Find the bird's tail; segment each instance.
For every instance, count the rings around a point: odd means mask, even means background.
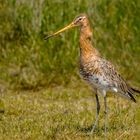
[[[131,87],[131,89],[134,93],[136,95],[140,95],[140,91],[136,89]]]
[[[133,95],[137,95],[136,96],[140,95],[140,91],[136,89],[129,86],[128,89],[128,91],[127,92],[132,101],[134,101],[136,104],[136,101]]]

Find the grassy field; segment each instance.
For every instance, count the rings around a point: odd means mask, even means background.
[[[138,0],[82,0],[75,1],[59,0],[1,0],[0,3],[0,85],[0,139],[4,140],[25,139],[81,139],[104,139],[103,122],[103,104],[100,116],[99,128],[94,135],[89,136],[88,133],[95,117],[95,99],[90,89],[80,78],[78,72],[79,43],[78,40],[79,33],[77,29],[68,31],[55,38],[45,41],[43,40],[44,36],[53,32],[63,27],[71,22],[75,17],[81,13],[87,13],[90,19],[91,25],[93,28],[93,44],[101,53],[103,57],[109,60],[113,63],[128,82],[136,88],[140,89],[140,16],[140,1]],[[140,131],[140,107],[139,98],[137,104],[132,103],[125,100],[109,94],[108,101],[109,106],[108,125],[108,139],[113,140],[138,140]]]
[[[4,113],[0,113],[0,139],[3,140],[26,140],[49,140],[55,139],[60,140],[64,139],[65,140],[73,139],[80,140],[85,140],[90,139],[99,140],[104,139],[104,107],[102,104],[101,108],[102,110],[100,116],[99,126],[97,130],[93,135],[89,135],[90,130],[91,126],[94,121],[95,117],[95,109],[96,109],[94,96],[88,88],[85,84],[77,85],[69,85],[69,87],[65,87],[45,88],[39,91],[34,92],[32,91],[18,91],[16,92],[8,91],[8,93],[1,95],[1,109],[4,109]],[[136,104],[122,99],[115,96],[109,96],[108,101],[109,112],[108,117],[108,140],[139,140],[139,134],[140,114],[139,107],[140,109],[140,104]],[[102,97],[100,102],[103,102]]]

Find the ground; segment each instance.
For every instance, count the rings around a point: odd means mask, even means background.
[[[29,140],[58,139],[56,140],[69,139],[84,140],[90,139],[99,140],[104,139],[104,126],[103,128],[104,120],[104,112],[103,99],[100,95],[101,105],[101,112],[99,122],[99,127],[93,135],[89,135],[91,125],[94,121],[95,117],[95,111],[96,107],[95,98],[89,87],[83,84],[81,85],[69,85],[65,87],[60,86],[56,87],[44,88],[38,91],[27,90],[27,91],[16,90],[16,91],[9,90],[4,93],[0,95],[1,108],[0,119],[0,140],[19,140],[24,139]],[[109,110],[108,115],[108,131],[107,135],[108,139],[113,140],[138,140],[139,133],[138,123],[139,125],[139,113],[138,111],[140,106],[139,102],[135,103],[126,100],[116,96],[109,93],[107,98]]]

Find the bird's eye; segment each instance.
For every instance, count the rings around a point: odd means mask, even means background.
[[[83,20],[81,19],[83,18],[79,18],[79,21]]]

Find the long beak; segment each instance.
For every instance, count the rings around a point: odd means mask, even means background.
[[[76,26],[72,23],[70,24],[62,29],[61,29],[58,31],[45,37],[44,39],[46,40],[51,37],[53,37],[57,35],[62,32],[64,32],[64,31],[69,29],[73,27],[74,27]]]

